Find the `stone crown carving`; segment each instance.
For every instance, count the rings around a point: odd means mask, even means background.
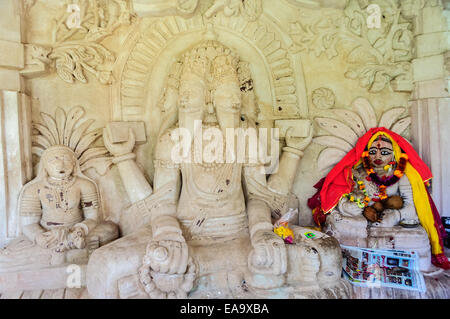
[[[93,166],[99,174],[105,174],[107,170],[112,164],[111,158],[107,156],[108,152],[105,147],[93,147],[92,145],[96,140],[102,136],[103,129],[101,128],[90,131],[87,129],[93,124],[94,120],[81,121],[85,112],[82,107],[77,106],[70,109],[66,115],[65,111],[61,108],[57,108],[54,116],[42,112],[41,116],[43,124],[37,123],[32,123],[33,129],[38,132],[32,136],[32,153],[40,157],[47,148],[56,145],[65,145],[74,151],[83,172]]]

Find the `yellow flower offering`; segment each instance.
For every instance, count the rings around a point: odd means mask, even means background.
[[[274,228],[274,233],[281,237],[286,243],[292,244],[294,239],[294,234],[292,230],[288,227],[286,222],[282,223],[278,227]]]

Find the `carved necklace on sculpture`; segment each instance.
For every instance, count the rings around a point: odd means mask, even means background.
[[[408,159],[408,155],[406,153],[402,153],[397,167],[392,175],[386,178],[380,178],[377,174],[372,167],[369,157],[369,151],[364,151],[362,155],[362,161],[365,169],[371,181],[375,183],[378,187],[380,192],[379,196],[382,201],[388,197],[386,193],[386,188],[398,182],[403,175],[405,170]]]
[[[206,162],[204,159],[203,152],[204,150],[203,143],[200,145],[203,147],[199,147],[193,142],[191,149],[193,150],[192,155],[192,162],[194,166],[200,167],[208,171],[217,169],[218,168],[223,167],[225,164],[224,160],[225,158],[225,153],[222,154],[222,161],[220,162],[214,161],[210,162]],[[203,127],[204,129],[215,128],[220,129],[219,123],[215,122],[206,122],[208,123],[203,123]],[[222,142],[222,147],[226,147],[223,145],[226,144]]]
[[[68,199],[68,189],[74,184],[76,180],[74,176],[70,176],[66,179],[58,180],[50,178],[50,177],[46,179],[46,184],[50,187],[45,187],[53,192],[53,196],[52,196],[55,201],[55,209],[62,209],[65,213],[70,211]],[[51,201],[50,198],[52,197],[47,197],[48,200]]]

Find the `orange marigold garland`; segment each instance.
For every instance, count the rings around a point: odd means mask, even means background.
[[[364,196],[364,198],[363,199],[359,198],[355,198],[355,196],[350,194],[344,194],[343,196],[347,197],[351,202],[356,202],[356,203],[360,209],[361,208],[367,207],[371,200],[370,197],[369,197],[363,181],[357,181],[358,188],[363,192]]]
[[[379,190],[379,198],[382,200],[387,199],[386,188],[398,182],[403,175],[405,170],[408,159],[408,155],[406,153],[402,153],[399,160],[398,165],[392,176],[391,176],[386,179],[382,180],[375,172],[371,165],[369,157],[369,152],[364,150],[362,157],[363,165],[371,181],[372,181],[378,186]]]

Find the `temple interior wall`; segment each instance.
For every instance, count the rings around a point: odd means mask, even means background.
[[[414,80],[411,68],[415,52],[414,46],[415,18],[403,17],[396,8],[386,8],[387,1],[359,1],[379,4],[386,16],[381,23],[381,29],[369,29],[365,26],[355,26],[366,30],[368,34],[358,35],[344,25],[329,25],[347,14],[356,21],[357,14],[348,13],[349,4],[341,1],[332,1],[330,7],[317,0],[317,5],[304,5],[315,1],[262,0],[262,12],[257,18],[257,23],[265,29],[257,32],[273,33],[273,38],[267,38],[267,43],[279,41],[284,57],[271,69],[268,56],[257,44],[265,34],[246,35],[246,28],[230,27],[239,24],[245,18],[242,12],[228,18],[219,10],[213,18],[207,19],[204,14],[214,1],[202,0],[191,17],[175,16],[176,21],[187,19],[186,28],[166,39],[167,43],[156,53],[153,61],[135,49],[139,39],[156,40],[145,33],[165,17],[140,17],[127,6],[129,17],[115,28],[105,28],[105,36],[89,39],[82,34],[71,38],[70,31],[56,27],[63,17],[67,17],[65,1],[55,0],[23,1],[20,14],[10,15],[12,1],[0,0],[0,89],[24,93],[30,100],[31,120],[36,123],[42,123],[41,111],[53,116],[57,108],[63,108],[66,113],[73,107],[79,105],[85,109],[84,119],[94,119],[90,129],[103,128],[109,121],[144,120],[147,132],[147,143],[137,147],[137,161],[150,181],[153,177],[152,154],[161,119],[158,103],[168,74],[168,68],[179,52],[204,38],[210,24],[220,39],[250,64],[261,111],[261,122],[279,119],[308,119],[314,124],[314,136],[330,135],[316,119],[321,118],[336,118],[335,109],[352,110],[352,104],[358,97],[369,101],[378,122],[384,113],[394,108],[405,108],[397,115],[399,120],[409,117]],[[327,147],[313,142],[306,150],[297,173],[293,192],[300,198],[301,224],[312,224],[311,211],[306,205],[307,199],[315,193],[313,185],[331,169],[319,161],[320,154]],[[85,173],[98,182],[101,192],[104,214],[116,222],[126,210],[129,202],[115,165],[102,176],[93,168]],[[67,54],[63,47],[72,41],[74,50],[89,44],[101,46],[114,56],[111,65],[100,64],[96,65],[87,60],[77,65],[84,75],[77,78],[69,60],[70,54],[57,61],[48,52]],[[277,71],[283,68],[286,62],[294,80],[294,108],[285,114],[277,114],[273,102],[277,100],[274,87]],[[17,66],[7,65],[15,55],[4,64],[5,54],[1,44],[13,42],[22,47],[22,62]],[[142,78],[127,78],[132,56],[148,68]],[[444,139],[448,137],[448,95],[448,91],[439,119],[442,129],[437,135]],[[126,81],[130,82],[130,93],[142,96],[134,110],[126,107],[124,100]],[[449,189],[448,168],[443,164],[439,189],[432,190],[442,198]],[[0,162],[0,178],[15,178],[4,163],[17,157],[8,157],[4,147]],[[15,203],[11,200],[0,216],[2,224],[15,214]],[[401,134],[407,138],[417,142],[408,126]],[[6,235],[3,227],[0,245],[13,238],[14,234]],[[110,73],[110,79],[104,81],[98,73],[102,70]],[[438,161],[448,161],[448,145]],[[439,77],[431,76],[436,79],[448,79],[448,68]],[[356,9],[364,18],[368,14],[363,6]],[[29,54],[32,46],[41,49],[43,53]],[[21,77],[15,88],[11,80],[17,77],[19,72]],[[351,67],[358,78],[354,80],[349,74]],[[31,159],[33,167],[37,164],[38,158],[34,155]],[[0,196],[13,189],[4,186]],[[58,36],[67,37],[67,40],[54,41]],[[447,206],[441,214],[450,216]],[[3,131],[5,123],[14,119],[3,118]],[[438,9],[442,12],[442,3],[437,2]],[[350,2],[355,6],[359,6],[358,1]],[[373,64],[377,67],[363,69]],[[96,143],[102,145],[101,138]]]

